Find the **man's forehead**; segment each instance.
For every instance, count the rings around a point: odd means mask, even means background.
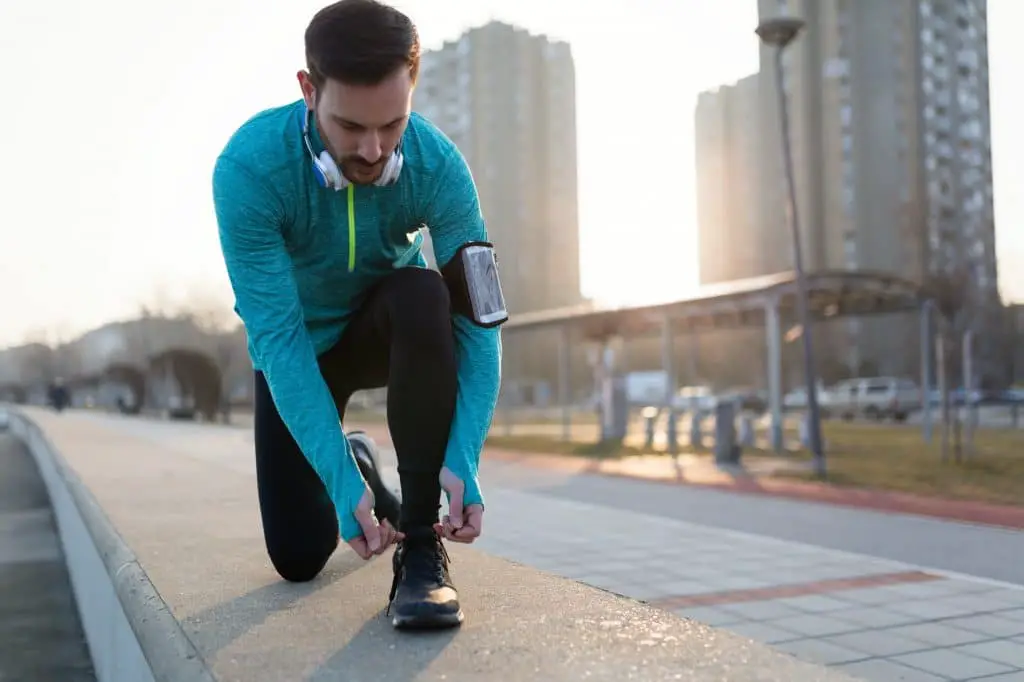
[[[341,123],[358,125],[365,127],[383,127],[393,123],[407,116],[411,105],[412,84],[407,76],[405,79],[393,78],[372,86],[347,84],[336,81],[328,81],[323,93],[321,107],[321,115],[327,115]]]

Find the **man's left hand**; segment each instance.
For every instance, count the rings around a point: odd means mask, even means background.
[[[443,517],[442,522],[434,525],[435,531],[444,538],[454,542],[469,544],[479,537],[482,531],[483,506],[479,504],[463,505],[465,485],[449,468],[443,467],[440,476],[440,482],[443,489],[448,493],[449,501],[449,513]]]

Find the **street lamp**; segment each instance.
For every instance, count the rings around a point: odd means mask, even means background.
[[[819,476],[824,477],[826,473],[825,459],[822,444],[820,416],[809,312],[807,285],[803,268],[800,230],[795,193],[795,184],[790,139],[790,129],[787,99],[784,84],[783,54],[786,48],[797,36],[805,25],[802,19],[789,17],[778,17],[761,22],[755,32],[764,44],[775,48],[776,82],[779,104],[782,149],[787,186],[786,216],[791,231],[797,284],[797,312],[802,332],[804,368],[806,384],[809,446],[813,455],[815,470]]]

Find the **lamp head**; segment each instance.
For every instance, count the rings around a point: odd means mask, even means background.
[[[754,31],[766,45],[784,48],[794,40],[806,24],[802,19],[791,17],[777,17],[762,21]]]

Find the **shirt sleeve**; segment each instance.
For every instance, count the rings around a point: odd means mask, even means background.
[[[222,156],[217,161],[213,175],[213,197],[222,253],[240,316],[281,418],[302,452],[323,481],[338,514],[341,534],[346,541],[359,535],[361,530],[352,513],[364,492],[365,484],[342,429],[336,406],[320,371],[312,342],[305,327],[302,309],[282,231],[286,213],[279,195],[244,166],[230,158]]]
[[[444,465],[465,482],[464,505],[484,503],[478,476],[479,458],[490,429],[498,398],[501,374],[501,343],[500,328],[481,328],[459,314],[453,317],[458,378],[456,406],[445,457]],[[467,164],[459,151],[453,149],[438,183],[438,190],[427,208],[426,224],[431,236],[436,260],[439,267],[445,267],[460,246],[471,241],[487,241],[488,237],[476,187]]]

